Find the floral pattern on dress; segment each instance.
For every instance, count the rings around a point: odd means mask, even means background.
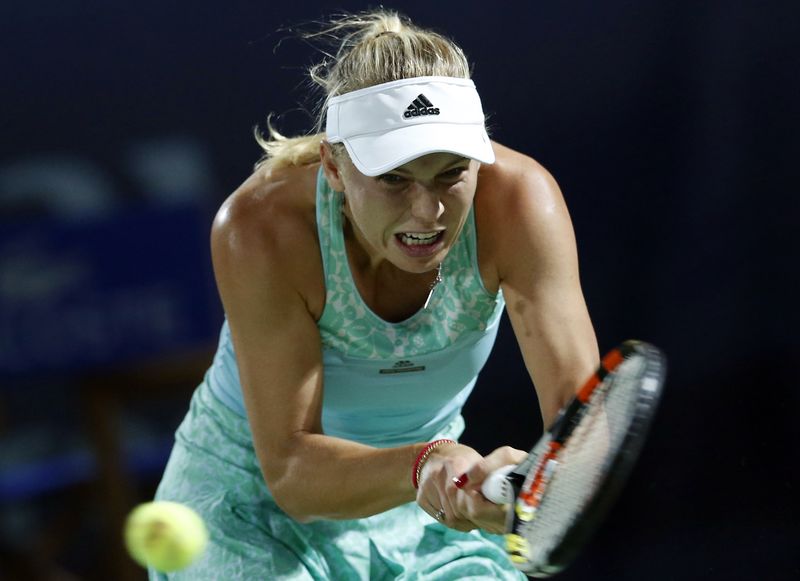
[[[331,189],[321,175],[318,184],[317,212],[318,228],[325,272],[326,304],[319,325],[323,347],[334,349],[348,357],[368,359],[395,359],[409,358],[438,351],[454,345],[466,333],[483,330],[496,323],[504,306],[502,291],[494,296],[487,292],[482,283],[475,258],[476,238],[473,209],[470,213],[458,238],[442,264],[442,281],[436,285],[428,307],[422,309],[408,319],[399,323],[390,323],[380,318],[366,305],[356,287],[349,266],[342,228],[343,224],[342,211],[343,195]]]

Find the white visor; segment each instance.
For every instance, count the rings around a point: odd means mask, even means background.
[[[360,172],[368,176],[379,175],[426,154],[437,152],[449,152],[485,163],[494,163],[495,157],[485,126],[481,102],[472,79],[428,76],[398,80],[350,92],[330,99],[327,109],[326,136],[329,143],[343,143],[353,163]]]

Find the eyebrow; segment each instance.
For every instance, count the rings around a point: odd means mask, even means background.
[[[443,166],[435,172],[438,174],[447,171],[455,166],[464,162],[469,162],[471,159],[461,156],[456,158],[451,162]],[[400,173],[411,174],[412,172],[407,169],[403,169],[401,165],[400,167],[385,172],[380,175],[386,175],[398,172]]]

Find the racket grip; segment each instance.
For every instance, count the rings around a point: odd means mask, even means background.
[[[516,466],[512,464],[500,468],[492,472],[483,482],[481,488],[481,492],[486,499],[496,504],[507,504],[513,502],[514,498],[514,492],[513,487],[507,476]]]

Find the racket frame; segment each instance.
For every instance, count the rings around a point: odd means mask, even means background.
[[[575,557],[602,520],[624,485],[642,448],[660,398],[666,371],[666,358],[658,348],[642,341],[626,341],[603,358],[597,370],[562,410],[551,426],[534,447],[526,460],[505,476],[515,500],[509,510],[506,539],[507,549],[515,566],[530,576],[549,577],[563,570]],[[608,377],[616,372],[623,362],[635,356],[644,358],[644,364],[636,390],[635,411],[624,438],[612,455],[594,495],[574,518],[570,527],[556,546],[543,560],[530,560],[529,555],[530,544],[524,533],[527,524],[533,520],[540,505],[545,499],[550,478],[557,467],[558,455],[591,407],[592,396]],[[613,382],[607,389],[613,389]]]

